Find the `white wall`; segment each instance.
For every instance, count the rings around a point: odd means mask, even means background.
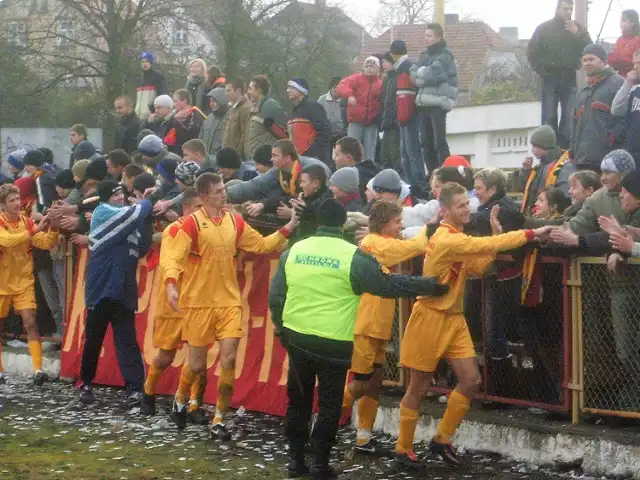
[[[42,147],[46,147],[52,150],[54,154],[55,162],[60,168],[68,168],[71,149],[71,145],[69,139],[69,129],[61,128],[54,129],[42,128],[0,128],[0,136],[2,165],[1,169],[6,175],[6,159],[9,153],[19,149],[31,150]],[[97,149],[102,150],[102,129],[89,128],[88,133],[89,139]]]
[[[540,102],[525,102],[491,105],[463,107],[455,109],[447,116],[447,136],[451,154],[466,155],[471,156],[471,162],[474,169],[489,167],[508,168],[520,168],[525,157],[530,154],[529,136],[540,124]]]

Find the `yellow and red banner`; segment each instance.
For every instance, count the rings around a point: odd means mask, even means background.
[[[268,306],[268,296],[270,281],[277,268],[278,255],[261,255],[241,254],[238,260],[238,275],[243,301],[243,329],[246,335],[241,340],[237,354],[236,381],[234,388],[233,405],[237,407],[242,405],[248,410],[283,416],[287,406],[286,385],[289,365],[286,353],[275,337]],[[79,379],[86,313],[84,298],[85,275],[89,252],[85,249],[79,249],[71,287],[70,301],[67,307],[67,326],[61,354],[61,377]],[[139,300],[136,321],[137,337],[146,366],[152,361],[157,351],[152,342],[157,293],[160,286],[160,274],[157,264],[157,252],[153,252],[139,263],[137,275]],[[125,385],[117,363],[111,327],[109,327],[103,346],[95,380],[96,384],[119,386]],[[185,359],[186,345],[179,350],[171,367],[166,370],[158,386],[158,394],[173,394],[177,386],[181,367]],[[219,349],[215,344],[208,352],[208,382],[205,398],[206,403],[215,403],[219,373]]]

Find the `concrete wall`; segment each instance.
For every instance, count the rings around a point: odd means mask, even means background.
[[[455,109],[447,116],[447,133],[451,154],[470,155],[473,168],[497,167],[502,168],[520,168],[525,157],[530,154],[529,137],[532,131],[540,125],[540,102],[526,102],[464,107]]]
[[[48,128],[0,128],[0,144],[2,149],[0,155],[2,162],[1,171],[6,174],[6,159],[9,153],[18,149],[23,149],[30,150],[41,147],[46,147],[52,150],[54,154],[56,164],[62,168],[68,168],[71,149],[71,145],[69,139],[69,129],[59,128],[50,129]],[[95,128],[89,128],[88,131],[89,140],[101,151],[103,146],[102,137],[102,130]]]

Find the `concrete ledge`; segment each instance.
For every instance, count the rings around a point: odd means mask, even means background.
[[[2,348],[2,362],[5,373],[9,375],[32,375],[33,373],[31,358],[26,348],[14,348],[4,345]],[[43,371],[53,379],[59,377],[60,369],[60,363],[59,352],[43,352]]]
[[[636,428],[630,430],[605,428],[587,425],[573,426],[544,419],[537,421],[523,410],[510,410],[498,412],[473,409],[463,423],[454,438],[455,445],[466,450],[496,453],[509,458],[534,465],[554,465],[559,468],[580,467],[587,473],[595,475],[604,475],[640,480],[640,437]],[[399,399],[383,396],[374,429],[396,437],[399,430]],[[428,403],[424,409],[416,433],[416,441],[429,441],[434,435],[443,411],[443,406]]]

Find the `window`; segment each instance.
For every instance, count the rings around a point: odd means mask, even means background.
[[[65,19],[59,21],[57,29],[58,34],[57,37],[57,44],[60,46],[68,46],[73,43],[74,33],[74,26],[72,20],[63,20]]]
[[[175,25],[173,33],[173,45],[186,45],[188,42],[188,33],[187,29],[183,26],[179,25]]]
[[[28,42],[28,37],[26,25],[26,22],[20,21],[14,21],[8,23],[8,35],[7,39],[10,44],[15,46],[22,47],[26,47]]]

